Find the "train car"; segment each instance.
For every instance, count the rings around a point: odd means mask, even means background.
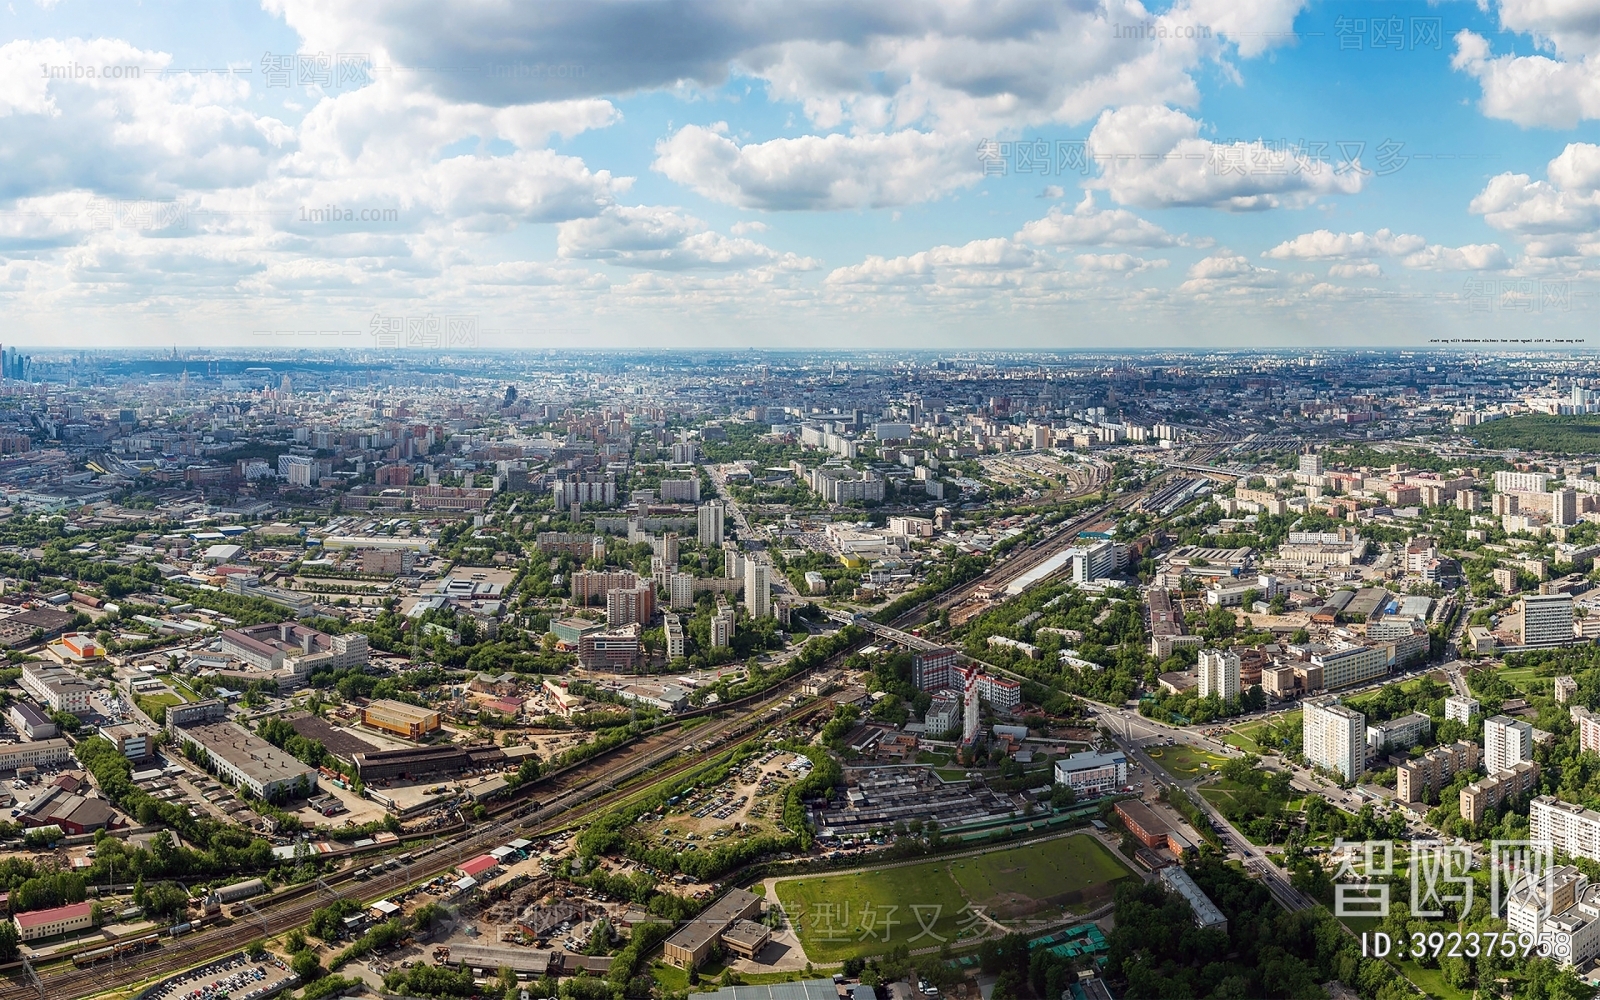
[[[266,892],[267,888],[265,884],[261,879],[257,878],[221,887],[214,891],[214,895],[218,901],[225,904],[239,901]]]
[[[80,968],[89,966],[99,961],[112,958],[114,954],[114,949],[111,945],[102,947],[74,954],[74,964]]]
[[[177,937],[190,932],[193,928],[193,924],[189,922],[185,922],[173,926],[168,929],[167,934],[171,937]]]
[[[137,937],[117,942],[113,947],[116,956],[120,957],[142,951],[158,944],[160,937],[158,933],[152,932]]]

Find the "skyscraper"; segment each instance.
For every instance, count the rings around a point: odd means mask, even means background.
[[[698,507],[698,539],[700,547],[704,549],[722,545],[724,538],[724,511],[720,502],[712,501]]]
[[[748,612],[752,618],[761,618],[769,616],[771,612],[769,573],[768,566],[754,558],[745,559],[744,599]]]

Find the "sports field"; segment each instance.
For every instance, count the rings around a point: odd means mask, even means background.
[[[883,953],[901,942],[915,950],[985,933],[993,927],[978,912],[1001,922],[1048,911],[1089,909],[1108,897],[1116,882],[1132,873],[1098,841],[1089,835],[1076,835],[970,857],[848,874],[783,880],[776,883],[777,898],[795,924],[808,959],[823,964]]]

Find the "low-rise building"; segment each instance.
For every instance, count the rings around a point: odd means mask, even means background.
[[[55,722],[31,704],[19,701],[13,703],[8,710],[7,717],[13,727],[18,734],[29,740],[47,739],[57,736],[59,731]]]
[[[10,772],[22,767],[52,767],[73,760],[71,748],[65,739],[55,738],[6,746],[0,744],[0,772]]]
[[[1193,880],[1183,868],[1176,866],[1168,866],[1161,869],[1160,878],[1165,888],[1182,896],[1191,905],[1196,925],[1202,929],[1213,929],[1226,933],[1228,924],[1226,917]]]
[[[66,712],[76,715],[84,715],[90,713],[93,688],[79,676],[59,666],[43,662],[23,663],[20,683],[24,690],[42,704],[54,711]]]
[[[24,942],[44,939],[85,929],[92,927],[92,902],[84,901],[54,908],[29,911],[17,914],[12,918],[20,938]]]
[[[670,963],[681,968],[692,969],[703,962],[713,947],[736,922],[746,920],[760,913],[761,897],[742,889],[733,889],[715,901],[692,920],[688,921],[663,943],[663,957]]]
[[[309,793],[318,787],[318,770],[307,765],[240,726],[230,722],[213,722],[174,729],[181,746],[193,745],[203,752],[218,776],[239,787],[247,789],[259,798],[271,800],[302,791]]]
[[[1431,732],[1431,718],[1425,713],[1414,711],[1408,714],[1381,723],[1369,724],[1366,728],[1367,747],[1370,754],[1377,754],[1391,747],[1406,749],[1423,744],[1427,741]]]
[[[1071,755],[1055,763],[1055,782],[1070,787],[1079,799],[1095,798],[1118,791],[1127,785],[1127,761],[1123,752],[1099,753],[1087,751]]]

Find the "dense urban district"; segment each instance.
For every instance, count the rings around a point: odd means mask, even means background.
[[[0,363],[0,909],[0,1000],[318,997],[789,1000],[1104,1000],[1115,997],[1591,1000],[1600,981],[1600,384],[1591,356],[1380,352],[1071,354],[529,353],[25,354],[9,346]]]

